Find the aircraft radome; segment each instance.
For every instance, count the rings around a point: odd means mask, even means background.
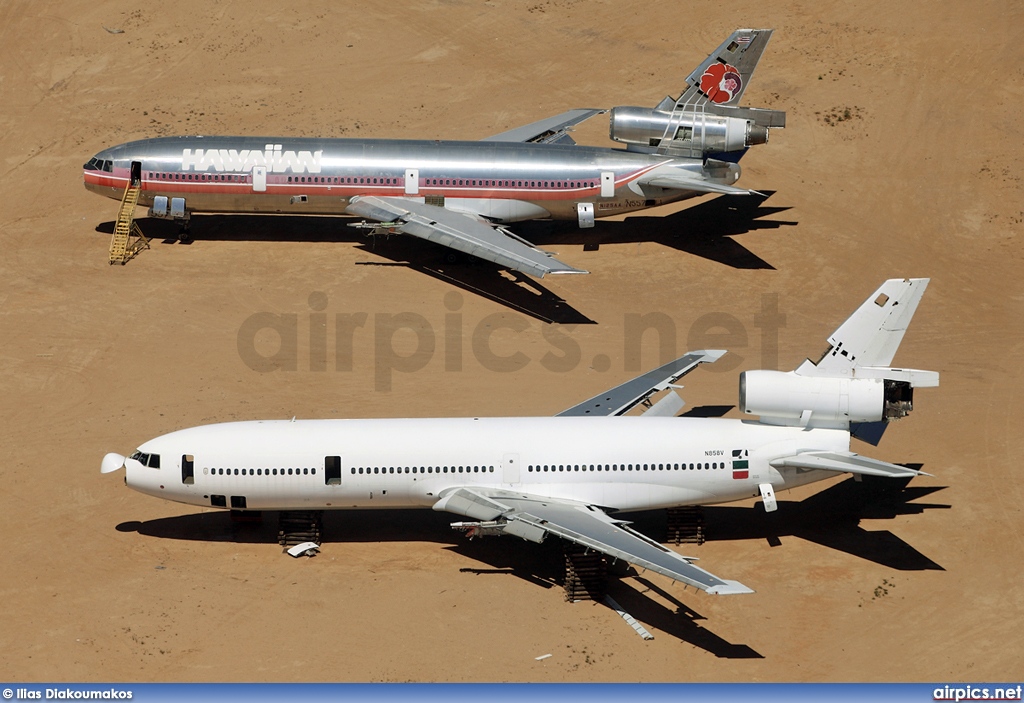
[[[610,110],[610,138],[626,145],[621,149],[580,146],[568,135],[574,125],[607,110],[577,109],[477,141],[188,136],[141,139],[102,150],[84,165],[85,188],[120,201],[129,185],[139,189],[138,203],[149,207],[149,217],[173,219],[181,224],[180,238],[189,238],[188,221],[192,213],[274,213],[354,216],[366,219],[356,225],[375,233],[405,233],[538,277],[558,273],[586,273],[538,249],[504,226],[514,222],[539,219],[576,220],[581,228],[593,227],[595,218],[626,213],[705,194],[748,194],[754,192],[734,186],[741,173],[737,161],[749,147],[767,142],[770,128],[785,127],[785,112],[738,106],[773,30],[738,29],[690,74],[678,100],[668,96],[653,108],[619,106]]]
[[[718,578],[615,518],[616,512],[712,504],[761,495],[766,511],[776,510],[776,492],[846,473],[895,478],[917,477],[921,472],[850,452],[851,434],[871,426],[876,431],[913,410],[913,388],[938,386],[938,372],[889,367],[929,279],[886,280],[829,338],[829,348],[817,362],[805,361],[795,371],[748,370],[740,375],[739,409],[758,420],[676,417],[684,402],[671,385],[701,363],[716,361],[724,351],[695,351],[552,417],[254,421],[207,425],[173,432],[141,444],[130,457],[107,453],[100,468],[105,474],[125,467],[128,487],[150,495],[196,506],[255,511],[312,511],[360,508],[431,508],[469,518],[452,526],[475,535],[512,535],[539,543],[550,534],[715,594],[749,593],[750,589],[736,581]],[[646,408],[640,415],[623,416],[638,405]]]

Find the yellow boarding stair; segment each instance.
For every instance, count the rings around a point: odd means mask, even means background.
[[[110,265],[117,263],[123,265],[135,256],[143,249],[149,249],[149,241],[134,220],[134,212],[141,190],[141,186],[130,182],[126,188],[122,199],[110,245],[109,260]]]

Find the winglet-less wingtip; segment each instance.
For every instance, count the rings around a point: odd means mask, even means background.
[[[732,580],[724,580],[724,585],[714,586],[706,590],[707,593],[713,595],[723,595],[750,594],[755,592],[738,581]]]

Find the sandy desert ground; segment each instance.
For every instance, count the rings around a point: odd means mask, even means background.
[[[0,1],[0,233],[0,414],[3,434],[0,679],[81,681],[1019,681],[1024,677],[1024,490],[1017,475],[1023,447],[1024,195],[1020,119],[1024,90],[1023,8],[1008,2],[635,3],[583,0],[292,3]],[[606,607],[562,599],[557,546],[498,540],[467,542],[433,512],[332,513],[321,556],[298,562],[280,554],[273,524],[235,530],[225,514],[166,503],[125,489],[120,475],[100,476],[99,458],[174,429],[209,422],[248,418],[553,414],[660,361],[653,334],[636,354],[625,332],[628,316],[661,311],[672,320],[671,353],[726,341],[735,354],[685,379],[690,407],[733,405],[738,371],[765,365],[788,369],[823,350],[827,334],[886,277],[929,276],[933,281],[895,362],[942,372],[942,387],[919,392],[915,412],[864,453],[889,461],[915,462],[934,475],[878,499],[844,478],[787,495],[774,516],[749,503],[707,509],[710,541],[689,551],[714,573],[752,585],[753,597],[713,598],[650,574],[613,583],[612,594],[656,635],[645,643]],[[447,264],[437,249],[401,238],[373,243],[331,219],[197,217],[192,245],[175,243],[172,228],[143,220],[154,246],[122,268],[107,265],[107,245],[117,205],[83,190],[80,165],[102,148],[143,136],[218,133],[474,139],[575,107],[657,104],[734,27],[773,26],[777,31],[743,102],[788,112],[788,127],[745,157],[742,184],[771,194],[744,202],[708,198],[602,223],[590,232],[534,227],[534,239],[592,274],[538,282],[468,263]],[[380,369],[390,349],[409,354],[417,338],[408,329],[381,341],[370,324],[355,336],[352,371],[310,371],[311,295],[327,299],[326,313],[417,313],[439,342],[422,370],[385,376]],[[298,315],[295,371],[254,372],[239,349],[244,320],[261,311]],[[489,372],[471,350],[472,333],[502,323],[493,346],[529,358],[518,372]],[[552,335],[568,335],[580,349],[581,362],[551,369]],[[761,335],[762,307],[778,303],[778,343]],[[580,142],[608,145],[605,117],[579,130]],[[277,340],[259,336],[247,348],[271,354]],[[639,520],[656,535],[658,515]]]

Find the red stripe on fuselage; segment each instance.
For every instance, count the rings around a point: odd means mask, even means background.
[[[195,180],[188,181],[146,177],[153,170],[144,170],[142,181],[143,192],[172,196],[204,194],[285,195],[290,194],[323,197],[330,196],[348,198],[359,195],[372,195],[406,197],[404,178],[389,177],[403,182],[391,185],[381,184],[286,182],[287,175],[279,176],[268,174],[265,191],[254,191],[250,173],[208,174],[201,172],[175,172],[180,175],[210,176],[211,180]],[[474,186],[430,185],[423,182],[431,179],[421,177],[417,194],[408,197],[441,196],[447,198],[524,200],[535,202],[574,202],[600,198],[600,183],[594,179],[568,179],[564,182],[594,182],[595,186],[558,188],[538,186]],[[123,191],[129,179],[128,170],[121,168],[111,172],[83,170],[84,185]],[[614,180],[616,190],[662,164],[649,164]],[[242,176],[244,181],[212,180],[219,175]],[[518,179],[514,180],[541,182],[552,179]],[[106,195],[116,199],[119,195],[113,192]],[[496,178],[476,180],[513,180]]]

